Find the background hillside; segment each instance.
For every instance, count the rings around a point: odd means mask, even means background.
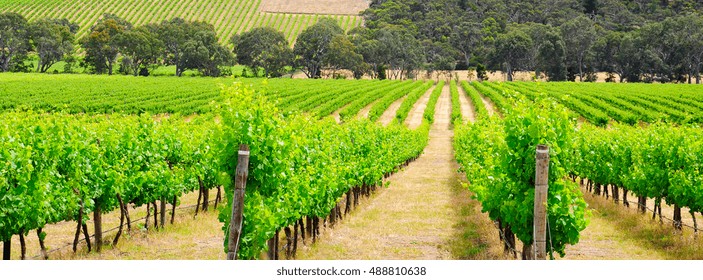
[[[213,24],[221,42],[226,42],[233,35],[256,27],[265,26],[273,27],[283,32],[292,44],[303,29],[317,22],[320,18],[329,17],[338,21],[342,29],[349,30],[362,24],[362,19],[358,16],[359,12],[368,7],[368,2],[361,0],[344,1],[340,0],[305,1],[270,0],[107,0],[2,0],[0,4],[0,12],[16,12],[27,18],[30,22],[42,18],[66,18],[81,25],[76,37],[83,37],[104,13],[112,13],[138,26],[150,23],[155,23],[176,17],[180,17],[189,20],[199,20]]]

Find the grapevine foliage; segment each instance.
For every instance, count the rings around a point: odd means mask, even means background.
[[[577,244],[581,232],[587,225],[587,206],[576,184],[564,179],[571,164],[571,155],[574,148],[571,143],[575,132],[574,126],[565,108],[553,103],[545,101],[534,103],[520,101],[509,107],[504,120],[496,118],[482,118],[476,123],[457,128],[454,144],[457,158],[470,183],[469,188],[475,195],[491,218],[510,228],[523,243],[532,245],[535,172],[535,153],[537,144],[549,145],[550,153],[548,203],[547,210],[551,239],[546,248],[563,256],[566,244]]]
[[[418,156],[427,144],[428,124],[423,125],[418,130],[410,130],[399,124],[392,124],[385,128],[368,120],[350,120],[339,126],[330,117],[322,120],[302,115],[285,115],[270,102],[263,93],[240,85],[225,90],[224,102],[218,111],[223,121],[217,137],[217,148],[223,168],[230,176],[227,197],[232,197],[239,145],[246,144],[250,146],[249,170],[244,203],[244,219],[238,258],[243,259],[257,258],[266,248],[266,241],[273,237],[276,231],[291,225],[303,217],[326,217],[345,193],[355,186],[382,184],[382,178],[408,160]],[[224,224],[223,230],[228,234],[232,203],[231,198],[227,207],[221,209],[220,219]]]

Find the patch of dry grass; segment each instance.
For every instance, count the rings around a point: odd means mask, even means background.
[[[584,197],[592,210],[589,226],[582,233],[582,238],[577,245],[568,247],[566,259],[703,259],[703,240],[696,238],[689,229],[681,232],[675,230],[670,223],[660,224],[659,220],[651,220],[651,212],[643,215],[637,212],[636,207],[627,208],[610,200],[585,192]]]
[[[171,205],[167,203],[167,215],[165,228],[161,230],[153,230],[153,214],[150,220],[150,228],[147,232],[144,228],[144,220],[134,222],[135,220],[146,217],[146,206],[136,208],[129,207],[130,216],[133,221],[131,232],[127,232],[126,224],[118,244],[114,249],[111,245],[117,231],[114,230],[104,234],[102,252],[99,254],[95,253],[95,248],[88,254],[86,242],[79,242],[76,254],[72,253],[72,245],[76,227],[76,221],[63,222],[45,226],[44,231],[47,235],[45,242],[49,255],[49,259],[140,259],[144,260],[153,259],[223,259],[225,255],[223,247],[224,234],[221,229],[222,225],[217,218],[217,212],[211,202],[209,212],[201,212],[194,218],[194,207],[187,208],[197,202],[197,191],[181,197],[178,207],[183,209],[177,209],[173,226],[170,223]],[[37,236],[35,231],[31,231],[29,235],[25,237],[27,248],[27,258],[39,257],[41,253]],[[104,232],[119,226],[120,211],[113,211],[103,215],[102,219]],[[20,243],[18,235],[12,238],[12,259],[20,259]],[[89,234],[93,234],[93,223],[91,219],[87,223]],[[211,190],[210,198],[214,199],[217,190]],[[90,242],[95,246],[93,237]],[[79,238],[83,239],[83,233]]]

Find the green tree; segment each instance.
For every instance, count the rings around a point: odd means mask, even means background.
[[[457,59],[460,55],[458,51],[449,44],[445,43],[433,42],[429,40],[423,41],[423,46],[425,50],[426,65],[425,65],[428,75],[435,71],[439,72],[437,78],[441,75],[450,76],[449,74],[456,69]]]
[[[533,41],[533,46],[529,52],[533,57],[529,59],[529,67],[535,71],[538,76],[542,72],[547,76],[549,81],[562,81],[566,80],[567,75],[565,57],[566,54],[565,45],[558,28],[552,27],[548,25],[538,24],[529,24],[525,30]]]
[[[582,15],[567,22],[560,26],[561,30],[561,34],[565,44],[566,50],[566,63],[573,69],[577,69],[580,82],[583,81],[586,61],[597,36],[593,22],[587,17]]]
[[[102,74],[106,72],[111,76],[113,72],[113,67],[117,59],[119,52],[118,47],[114,39],[119,34],[131,29],[132,24],[123,19],[111,14],[105,14],[91,29],[88,35],[81,40],[81,44],[86,53],[85,58],[85,63],[94,69],[95,73]]]
[[[365,27],[358,27],[353,29],[349,33],[349,39],[354,45],[358,53],[362,55],[364,62],[365,68],[361,69],[363,73],[356,72],[354,73],[355,77],[361,77],[365,71],[373,79],[385,79],[385,70],[383,66],[382,49],[379,41],[375,37],[376,31],[370,29]]]
[[[696,84],[701,84],[701,68],[703,68],[703,18],[692,15],[685,17],[685,26],[679,31],[684,34],[685,38],[686,57],[685,64],[688,71],[689,83],[691,83],[691,77],[695,77]]]
[[[620,38],[619,45],[614,57],[614,69],[616,73],[619,73],[620,77],[620,81],[626,80],[629,82],[638,82],[641,80],[641,76],[646,63],[644,62],[645,58],[646,49],[638,34],[634,33],[626,33]]]
[[[78,25],[65,19],[60,20],[46,19],[41,19],[31,24],[29,30],[31,41],[39,59],[37,66],[37,72],[45,73],[52,65],[61,60],[66,56],[72,54],[74,50],[75,33],[78,29]]]
[[[455,26],[449,40],[450,44],[460,52],[464,59],[464,62],[467,68],[470,63],[472,56],[479,51],[482,44],[483,35],[482,32],[482,24],[468,21],[464,21]]]
[[[155,34],[146,27],[141,26],[131,30],[128,30],[120,34],[116,35],[114,39],[119,51],[123,55],[122,67],[136,77],[139,74],[141,69],[149,69],[158,64],[160,58],[164,51],[163,41],[162,43]]]
[[[332,70],[332,77],[336,76],[336,72],[342,69],[346,69],[352,71],[354,74],[355,78],[360,78],[367,66],[364,61],[364,58],[361,54],[357,53],[356,46],[344,35],[337,35],[332,40],[329,45],[328,51],[324,57],[323,62],[329,70]]]
[[[262,69],[267,77],[279,77],[283,75],[285,71],[285,67],[291,65],[293,55],[288,42],[283,33],[270,27],[258,27],[242,34],[233,36],[230,41],[234,46],[233,51],[239,64],[249,66],[256,77]]]
[[[25,57],[31,46],[30,45],[28,31],[29,25],[24,17],[16,13],[2,13],[0,16],[0,71],[5,72],[10,71],[19,58]]]
[[[320,78],[322,66],[324,65],[324,59],[327,54],[331,41],[338,35],[344,34],[344,30],[340,27],[336,21],[328,18],[324,18],[302,31],[298,38],[294,47],[294,53],[296,57],[296,65],[300,66],[308,78]]]
[[[379,54],[380,61],[379,65],[387,67],[391,72],[391,77],[395,79],[401,79],[407,77],[417,70],[421,68],[425,62],[425,52],[421,43],[405,29],[397,26],[388,26],[379,30],[376,34],[380,49]]]
[[[176,76],[181,76],[183,72],[189,69],[196,69],[206,76],[219,76],[221,72],[220,67],[224,65],[229,65],[233,60],[232,53],[223,46],[219,44],[213,25],[205,22],[195,21],[190,22],[180,18],[174,18],[153,27],[159,38],[164,44],[165,48],[165,55],[164,60],[166,64],[172,65],[176,65]]]
[[[504,67],[508,82],[509,81],[513,81],[513,77],[514,71],[524,68],[525,63],[528,58],[528,53],[532,46],[532,41],[530,37],[522,31],[516,29],[504,34],[499,34],[495,41],[495,47],[493,55],[493,61],[499,63]]]

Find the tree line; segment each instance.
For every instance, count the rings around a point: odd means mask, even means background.
[[[370,8],[362,12],[367,30],[356,33],[381,33],[397,29],[409,38],[404,45],[408,54],[420,52],[419,64],[426,70],[451,71],[457,69],[476,69],[480,78],[485,77],[484,70],[501,70],[507,74],[507,79],[512,80],[515,71],[534,71],[534,76],[554,81],[574,80],[595,81],[597,72],[608,72],[608,81],[649,82],[700,82],[700,73],[703,66],[703,2],[691,0],[530,0],[524,1],[492,0],[372,0]],[[374,54],[364,54],[365,59]],[[371,39],[370,45],[377,43]]]
[[[156,24],[134,27],[128,22],[108,13],[91,28],[89,34],[77,42],[85,56],[81,59],[75,55],[74,37],[78,26],[65,20],[45,20],[29,23],[19,15],[10,13],[0,14],[0,71],[27,71],[27,53],[34,50],[39,58],[37,72],[44,72],[57,61],[66,60],[65,72],[70,72],[75,63],[88,68],[91,72],[112,74],[115,64],[123,74],[146,75],[159,65],[175,65],[177,77],[187,70],[197,70],[205,76],[230,75],[230,66],[236,63],[247,66],[247,75],[278,77],[299,69],[310,78],[343,77],[349,73],[356,79],[366,75],[376,79],[400,79],[417,78],[423,70],[429,78],[433,73],[451,74],[455,70],[476,70],[477,78],[487,79],[486,71],[502,70],[511,81],[516,71],[534,71],[533,77],[556,81],[596,81],[598,72],[608,72],[607,81],[648,82],[699,82],[703,65],[703,4],[685,0],[654,1],[650,0],[549,0],[545,1],[471,0],[374,0],[362,14],[366,25],[346,32],[333,20],[324,18],[303,30],[292,47],[281,32],[269,27],[256,28],[230,37],[227,46],[219,44],[212,25],[196,21],[192,22],[177,18]]]

